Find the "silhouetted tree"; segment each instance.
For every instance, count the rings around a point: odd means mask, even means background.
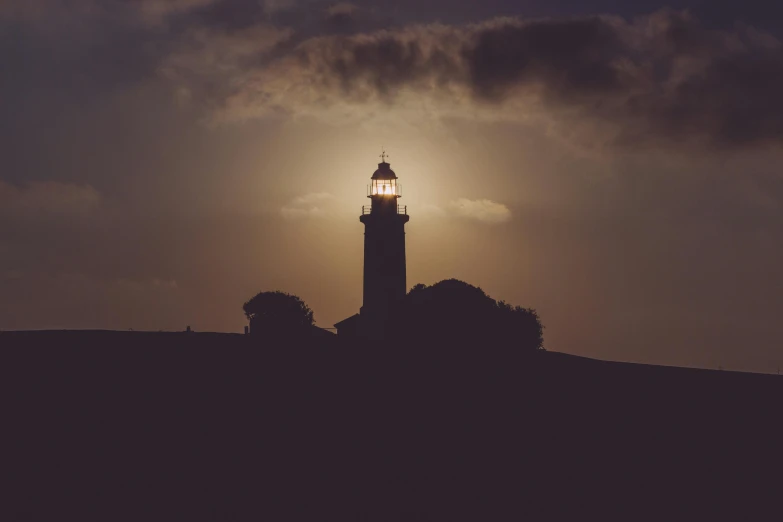
[[[543,349],[543,327],[538,314],[535,309],[516,306],[501,301],[497,303],[499,318],[499,322],[503,338],[510,340],[514,343],[526,348]]]
[[[266,333],[293,333],[309,330],[314,324],[313,312],[302,299],[297,296],[278,291],[272,292],[261,292],[245,303],[243,307],[244,312],[250,323],[251,334]]]
[[[479,288],[459,280],[449,279],[430,286],[420,284],[413,287],[395,311],[388,331],[392,339],[407,342],[424,343],[428,346],[445,349],[506,348],[532,350],[543,349],[543,327],[536,311],[495,301]]]

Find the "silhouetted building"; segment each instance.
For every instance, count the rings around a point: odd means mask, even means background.
[[[360,333],[360,314],[357,313],[335,324],[334,327],[336,328],[338,337],[342,339],[345,338],[351,338],[358,337]]]
[[[376,171],[372,175],[367,196],[370,200],[370,205],[363,206],[360,220],[365,226],[364,268],[363,285],[363,305],[359,313],[335,325],[340,336],[383,337],[386,326],[386,321],[394,304],[406,296],[406,282],[405,225],[409,220],[406,207],[399,204],[401,189],[396,174],[392,171],[384,153]]]

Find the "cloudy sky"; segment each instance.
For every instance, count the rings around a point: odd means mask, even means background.
[[[382,145],[389,151],[411,218],[407,237],[409,286],[455,277],[479,286],[495,298],[538,309],[545,323],[549,349],[615,360],[767,371],[783,366],[783,150],[783,8],[762,0],[691,2],[536,0],[357,0],[351,3],[295,0],[3,0],[0,11],[0,329],[87,328],[242,331],[242,303],[259,290],[281,289],[303,297],[324,327],[355,313],[361,304],[363,228],[357,219]]]

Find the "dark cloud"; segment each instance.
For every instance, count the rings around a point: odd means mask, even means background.
[[[783,51],[777,39],[746,26],[727,30],[707,29],[685,12],[662,11],[630,22],[616,17],[592,17],[532,20],[498,19],[471,26],[425,25],[346,36],[334,35],[303,40],[294,50],[242,73],[244,80],[226,99],[237,117],[241,118],[243,105],[250,116],[275,108],[294,112],[337,104],[395,103],[403,94],[427,97],[442,105],[473,100],[473,108],[505,118],[527,118],[533,113],[595,132],[595,125],[603,128],[602,140],[628,144],[667,142],[731,147],[776,142],[783,136],[783,103],[778,93],[783,91]]]
[[[347,97],[377,94],[387,99],[400,89],[409,86],[415,87],[432,79],[442,79],[444,83],[459,72],[453,59],[440,49],[426,50],[422,44],[415,39],[400,39],[391,34],[386,34],[377,38],[365,39],[344,39],[336,42],[331,54],[318,63],[317,58],[313,66],[318,67],[326,66],[325,87],[329,87],[330,80],[335,80],[341,91]],[[312,64],[311,57],[307,50],[301,55],[303,63]]]
[[[706,64],[700,72],[683,79],[669,96],[655,97],[651,96],[630,98],[629,105],[632,113],[646,119],[654,131],[674,139],[685,139],[692,135],[700,135],[720,146],[740,146],[766,142],[779,142],[783,134],[783,100],[780,95],[783,90],[783,64],[779,50],[756,50],[752,53],[741,53],[719,57]]]
[[[504,22],[492,24],[475,32],[464,48],[463,59],[469,73],[469,84],[474,93],[481,98],[496,101],[511,95],[514,88],[526,84],[540,84],[545,88],[544,96],[557,103],[625,92],[628,87],[622,70],[616,66],[616,61],[624,56],[625,47],[616,25],[601,17],[560,21],[546,21],[524,24]]]
[[[267,21],[269,13],[265,6],[265,2],[257,0],[213,0],[201,8],[189,13],[190,17],[183,21],[190,25],[205,26],[226,30],[242,29]]]
[[[518,88],[540,87],[540,98],[554,111],[563,106],[577,106],[583,116],[607,120],[621,127],[620,139],[627,142],[653,140],[692,141],[723,146],[740,146],[780,140],[783,135],[783,103],[779,94],[783,88],[783,54],[779,41],[749,28],[739,28],[729,32],[707,30],[685,13],[662,11],[630,25],[620,20],[602,17],[571,20],[550,20],[524,24],[502,23],[479,30],[467,48],[465,59],[470,75],[469,86],[478,98],[499,102],[511,97]]]
[[[37,110],[37,97],[47,104],[71,103],[162,76],[173,85],[178,98],[210,112],[217,120],[245,119],[272,114],[324,112],[331,118],[330,108],[352,104],[354,114],[417,99],[434,107],[436,115],[460,117],[465,114],[489,119],[528,120],[533,116],[556,123],[567,140],[618,144],[628,146],[681,144],[732,148],[779,142],[783,134],[783,50],[778,39],[743,24],[724,30],[705,26],[687,12],[665,10],[633,19],[608,16],[533,19],[499,18],[472,25],[434,24],[395,26],[391,16],[362,2],[222,0],[140,0],[93,0],[69,10],[67,2],[53,0],[24,2],[13,0],[0,13],[13,22],[6,38],[19,43],[0,47],[11,73],[0,89],[7,99],[23,99],[23,104],[12,104],[24,113]]]

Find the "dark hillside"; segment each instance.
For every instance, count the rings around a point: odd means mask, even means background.
[[[202,521],[245,520],[505,520],[586,519],[651,520],[778,519],[779,509],[782,377],[608,363],[547,352],[525,354],[477,348],[473,354],[440,352],[429,347],[326,347],[315,341],[303,346],[260,346],[247,335],[111,332],[0,333],[0,381],[2,401],[2,468],[14,484],[0,510],[9,512],[1,520]]]

